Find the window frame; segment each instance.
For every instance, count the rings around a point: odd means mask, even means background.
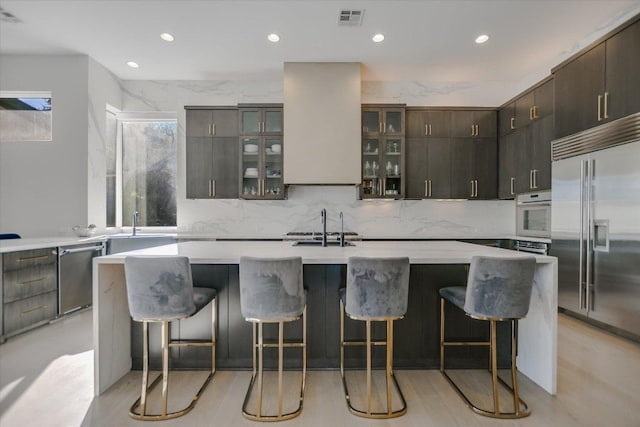
[[[53,142],[53,134],[54,130],[53,121],[53,93],[50,91],[12,91],[0,90],[0,98],[7,99],[29,98],[40,99],[50,99],[51,108],[48,110],[32,110],[35,111],[50,111],[49,122],[50,120],[48,138],[43,138],[7,139],[0,139],[0,143],[18,143],[41,142]]]
[[[123,126],[124,122],[145,122],[172,121],[176,123],[176,131],[178,131],[178,120],[176,112],[144,112],[122,111],[108,105],[106,111],[107,114],[114,114],[116,121],[116,145],[115,154],[116,158],[115,181],[115,225],[105,227],[109,230],[132,231],[132,226],[123,226],[123,203],[122,199],[123,183],[123,157],[124,151],[123,142]],[[135,229],[145,231],[162,231],[164,232],[177,230],[177,211],[176,213],[176,226],[137,226]],[[176,149],[176,165],[177,167],[179,155],[178,149]],[[177,210],[177,192],[175,193]],[[176,138],[177,144],[180,138]],[[108,199],[106,205],[108,206],[109,202]]]

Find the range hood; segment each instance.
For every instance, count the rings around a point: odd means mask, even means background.
[[[286,62],[284,66],[284,180],[285,184],[359,184],[361,179],[361,152],[360,148],[361,132],[361,92],[360,63],[308,63]]]

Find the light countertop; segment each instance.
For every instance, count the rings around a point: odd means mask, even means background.
[[[270,241],[190,241],[144,249],[96,258],[95,263],[122,263],[126,255],[165,256],[180,255],[189,257],[193,264],[238,264],[241,256],[268,257],[278,257],[301,256],[304,264],[345,264],[350,256],[377,257],[393,257],[408,256],[412,264],[450,264],[469,263],[473,256],[518,257],[534,255],[514,251],[455,241],[404,241],[400,242],[382,241],[357,241],[354,246],[343,247],[335,246],[294,246],[292,242]],[[555,261],[555,257],[536,255],[537,263],[549,263]]]

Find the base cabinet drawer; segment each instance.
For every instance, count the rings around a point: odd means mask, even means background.
[[[46,265],[38,265],[30,268],[5,272],[3,276],[4,295],[4,303],[7,304],[22,299],[49,292],[56,291],[57,287],[57,271],[55,263]]]
[[[22,269],[45,264],[55,264],[57,261],[57,255],[54,248],[46,248],[42,249],[38,249],[15,252],[7,253],[3,254],[3,268],[4,272],[13,270]]]
[[[4,303],[4,335],[6,336],[43,321],[54,319],[57,313],[57,290],[9,303]]]

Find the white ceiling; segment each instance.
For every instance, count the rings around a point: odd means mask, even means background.
[[[20,23],[0,22],[0,54],[87,54],[124,80],[194,80],[276,78],[281,76],[284,61],[308,62],[353,61],[363,63],[363,80],[478,83],[487,82],[515,83],[534,75],[546,75],[551,67],[614,27],[640,12],[640,0],[514,0],[418,1],[284,0],[278,1],[110,0],[0,0],[0,7],[20,19]],[[342,8],[365,9],[363,24],[357,27],[338,27],[338,11]],[[492,36],[486,45],[476,45],[473,39],[482,32]],[[277,45],[266,41],[266,34],[277,32],[282,39]],[[382,44],[374,44],[370,38],[379,31],[387,36]],[[174,34],[175,41],[167,44],[158,37],[163,32]],[[125,63],[131,60],[138,62],[140,69],[130,69]]]

